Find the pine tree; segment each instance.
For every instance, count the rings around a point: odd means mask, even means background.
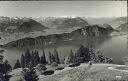
[[[78,59],[79,62],[89,62],[91,58],[90,53],[89,47],[86,47],[82,45],[81,46],[77,51],[77,54],[76,55]]]
[[[54,49],[54,55],[53,53],[55,61],[55,62],[59,64],[60,62],[60,61],[58,53],[56,49]]]
[[[43,49],[43,53],[41,57],[40,58],[40,63],[46,65],[44,64],[48,64],[47,63],[44,50]]]
[[[9,70],[10,72],[12,68],[7,59],[6,61],[5,59],[4,64],[4,70],[6,74]]]
[[[3,61],[4,56],[0,55],[0,61]]]
[[[37,50],[36,55],[37,59],[36,57],[37,64],[36,65],[40,63],[40,61],[39,52]]]
[[[3,58],[4,58],[1,54],[0,57],[0,74],[2,74],[6,73],[4,71],[4,65]],[[1,75],[0,76],[1,78]]]
[[[25,54],[24,58],[25,56],[25,67],[29,67],[29,63],[31,60],[31,54],[29,50],[26,50]]]
[[[52,53],[51,58],[52,63],[55,62],[55,58],[53,54]]]
[[[74,54],[72,50],[71,50],[69,55],[65,60],[66,65],[67,64],[74,63]]]
[[[52,61],[52,55],[50,51],[49,53],[49,62],[51,65]]]
[[[40,63],[40,59],[38,51],[35,50],[33,58],[33,62],[34,66],[35,66]]]
[[[84,51],[85,49],[84,53],[85,51],[84,56],[84,62],[89,62],[91,60],[90,51],[89,47],[85,47]]]
[[[61,61],[62,64],[64,64],[65,60],[65,55]]]
[[[31,71],[33,69],[34,65],[33,66],[32,62],[29,62],[29,67],[28,67]]]
[[[83,45],[81,45],[79,49],[77,51],[77,56],[79,57],[83,57],[85,52],[85,49]]]
[[[3,81],[9,81],[10,76],[6,73],[10,71],[11,71],[11,66],[6,59],[4,63],[3,60],[4,57],[1,55],[0,56],[0,80]]]
[[[24,69],[25,65],[25,58],[23,54],[21,56],[21,67],[23,67]]]
[[[13,68],[14,69],[21,68],[21,65],[19,60],[17,60]]]
[[[74,56],[74,62],[77,63],[79,62],[79,57],[77,57],[77,53],[75,53]]]
[[[95,55],[95,50],[91,47],[89,52],[90,56],[90,60],[94,60],[96,56]]]
[[[31,64],[34,64],[31,66],[35,66],[34,63],[35,58],[35,54],[34,51],[32,51],[31,56]]]
[[[55,58],[53,54],[52,55],[50,51],[49,54],[49,62],[51,65],[54,61],[55,63]]]

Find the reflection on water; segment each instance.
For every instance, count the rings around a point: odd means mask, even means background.
[[[122,64],[123,64],[122,58],[124,58],[127,54],[127,36],[125,35],[123,36],[116,36],[112,37],[112,39],[108,41],[105,42],[97,47],[97,49],[98,49],[103,52],[103,54],[107,55],[105,56],[113,57],[113,58],[115,62],[115,63]]]
[[[95,49],[99,50],[106,56],[112,57],[114,59],[115,63],[121,64],[123,63],[121,58],[122,58],[128,54],[126,54],[127,46],[127,40],[126,36],[112,36],[114,37],[109,37],[93,38],[84,38],[77,40],[70,41],[68,42],[64,42],[60,44],[46,46],[44,47],[45,46],[40,47],[36,47],[36,48],[39,52],[40,56],[41,55],[44,48],[46,55],[47,58],[48,56],[48,52],[50,51],[52,52],[54,48],[56,48],[60,55],[59,54],[60,58],[62,58],[68,55],[69,54],[71,49],[74,51],[76,51],[80,46],[80,45],[84,44],[82,45],[92,45]],[[25,50],[23,49],[6,49],[4,53],[4,54],[5,59],[8,59],[12,64],[14,63],[16,59],[20,59],[21,54],[24,53]]]

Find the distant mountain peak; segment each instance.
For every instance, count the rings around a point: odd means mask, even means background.
[[[40,23],[32,19],[28,19],[22,23],[19,27],[18,30],[20,31],[24,31],[22,32],[27,31],[31,31],[40,30],[40,31],[44,29],[46,29],[46,27]]]
[[[22,17],[24,18],[16,17],[0,17],[0,31],[3,32],[9,33],[22,32],[28,32],[37,30],[41,30],[40,31],[45,29],[48,27],[46,27],[40,23],[31,18]]]

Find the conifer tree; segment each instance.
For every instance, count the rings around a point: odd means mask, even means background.
[[[26,50],[25,54],[24,58],[25,56],[24,60],[25,58],[25,67],[29,67],[29,63],[31,60],[31,55],[29,50]]]
[[[0,56],[0,80],[3,81],[9,81],[10,76],[6,73],[10,71],[11,71],[11,66],[7,60],[6,59],[4,63],[3,60],[4,57],[1,55]]]
[[[52,55],[50,51],[49,53],[49,62],[51,65],[52,61]]]
[[[72,50],[71,50],[69,55],[65,60],[66,65],[67,64],[74,63],[74,54]]]
[[[31,66],[35,66],[34,63],[35,58],[35,54],[34,51],[32,51],[31,56],[31,64],[34,64]]]
[[[23,67],[24,69],[25,65],[25,58],[23,54],[21,56],[21,67]]]
[[[76,55],[78,59],[79,62],[89,62],[91,58],[90,56],[90,52],[89,47],[84,47],[86,46],[81,45],[79,49],[77,50],[77,54]]]
[[[44,64],[48,64],[47,63],[44,50],[43,49],[43,53],[41,57],[40,58],[40,63],[46,65]]]
[[[40,59],[39,54],[37,50],[35,50],[33,60],[34,67],[35,66],[40,63]]]
[[[7,59],[6,61],[5,59],[4,64],[4,70],[6,74],[9,70],[10,72],[12,68]]]
[[[31,71],[33,69],[34,65],[33,66],[32,62],[29,62],[29,67],[28,67]]]
[[[13,68],[14,69],[21,68],[21,65],[19,60],[17,60]]]
[[[51,58],[52,63],[55,62],[56,62],[55,59],[54,55],[52,53]]]
[[[55,62],[59,64],[60,62],[60,61],[59,57],[58,52],[55,48],[54,50],[54,54],[53,54],[55,61]]]

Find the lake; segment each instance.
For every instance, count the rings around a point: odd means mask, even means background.
[[[123,64],[122,58],[126,56],[127,56],[128,52],[127,53],[128,48],[127,37],[126,35],[122,35],[118,36],[107,37],[99,38],[91,38],[87,41],[83,39],[82,39],[78,41],[71,41],[67,43],[66,42],[61,44],[61,45],[48,46],[43,48],[36,48],[39,52],[40,55],[42,55],[42,52],[44,48],[46,55],[47,59],[48,58],[48,54],[50,50],[52,53],[55,47],[59,53],[60,58],[62,59],[67,56],[70,52],[70,50],[73,50],[75,52],[82,44],[85,45],[89,44],[90,46],[90,44],[97,50],[101,52],[102,52],[102,54],[106,56],[111,57],[113,58],[115,63],[118,64]],[[20,59],[21,54],[24,53],[25,50],[23,49],[14,49],[8,48],[10,49],[5,49],[5,50],[4,54],[3,54],[5,58],[3,59],[8,59],[11,64],[14,64],[17,59]]]

